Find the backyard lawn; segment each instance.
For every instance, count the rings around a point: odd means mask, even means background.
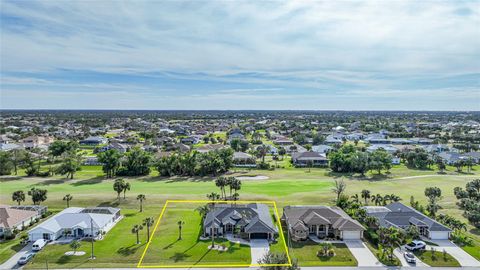
[[[445,254],[441,251],[434,251],[433,254],[431,250],[427,250],[423,251],[415,251],[414,254],[423,262],[430,266],[435,267],[459,267],[460,265],[458,261],[449,254],[447,253]]]
[[[141,265],[144,266],[181,266],[222,265],[237,264],[249,265],[251,261],[250,248],[249,246],[237,244],[223,240],[216,240],[216,244],[227,247],[226,251],[209,250],[207,246],[211,245],[211,240],[199,240],[202,231],[201,217],[194,209],[202,204],[184,203],[169,203],[157,229],[154,234]],[[177,223],[179,221],[185,222],[182,228],[182,239],[179,239],[179,229]]]
[[[335,256],[331,257],[318,257],[317,253],[321,248],[319,244],[312,241],[298,242],[291,241],[290,255],[293,260],[297,259],[300,266],[357,266],[357,261],[348,248],[345,244],[337,243],[333,243],[333,248],[335,252]]]

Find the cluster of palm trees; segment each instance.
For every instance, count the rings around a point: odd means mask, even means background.
[[[383,228],[379,228],[377,232],[379,237],[379,247],[382,251],[381,257],[383,258],[387,256],[388,260],[393,261],[394,259],[394,255],[393,253],[394,249],[400,246],[404,243],[405,239],[405,234],[397,228],[391,227],[387,228],[381,227]]]
[[[140,244],[139,234],[142,229],[145,228],[147,229],[147,242],[151,241],[150,240],[150,229],[153,225],[155,221],[154,221],[153,217],[148,217],[143,220],[142,224],[137,224],[132,227],[131,232],[134,234],[136,234],[136,244]]]
[[[240,195],[236,192],[241,189],[241,185],[242,185],[241,181],[237,179],[234,177],[226,177],[220,176],[222,177],[218,177],[215,181],[215,185],[220,188],[221,193],[220,197],[225,200],[229,199],[232,200],[237,200],[239,196]],[[213,201],[218,200],[217,196],[211,194],[206,196]],[[227,198],[227,194],[226,190],[228,186],[229,191],[229,195]],[[209,195],[213,196],[209,198]]]
[[[361,191],[360,196],[356,194],[352,196],[352,200],[357,203],[361,202],[360,201],[360,198],[363,199],[365,205],[368,205],[369,200],[377,206],[382,205],[386,205],[392,202],[397,202],[401,200],[402,200],[398,195],[392,194],[381,195],[381,194],[372,195],[370,191],[365,189]]]
[[[131,187],[130,183],[122,179],[116,179],[113,185],[113,189],[117,192],[117,199],[120,200],[120,195],[123,191],[123,197],[125,200],[126,196],[126,191],[131,189]]]

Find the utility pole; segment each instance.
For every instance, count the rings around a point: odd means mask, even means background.
[[[93,225],[93,219],[91,219],[91,258],[92,260],[95,259],[94,252],[94,240]]]

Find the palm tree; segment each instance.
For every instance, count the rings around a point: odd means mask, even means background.
[[[203,219],[209,211],[210,209],[207,204],[206,205],[200,206],[195,209],[195,211],[196,211],[201,215],[202,219],[203,221]]]
[[[219,200],[220,199],[220,195],[214,192],[211,193],[206,195],[207,198],[212,201],[212,205],[214,205],[216,200]]]
[[[135,234],[136,234],[136,244],[140,244],[139,237],[139,233],[143,228],[143,226],[141,225],[134,225],[132,228],[131,232]]]
[[[383,197],[379,194],[371,196],[371,201],[375,203],[376,206],[381,205],[383,201]]]
[[[221,192],[222,198],[225,198],[226,196],[225,191],[225,187],[227,183],[227,181],[225,177],[218,177],[215,181],[215,185],[220,188]]]
[[[138,196],[137,194],[137,199],[140,203],[140,212],[143,212],[143,201],[146,200],[146,196],[143,194],[139,194]]]
[[[129,191],[131,187],[130,183],[126,182],[125,182],[122,188],[123,193],[124,197],[125,200],[126,196],[126,192],[128,189]]]
[[[184,222],[180,220],[177,222],[177,223],[179,230],[179,235],[178,240],[181,240],[182,238],[182,228],[185,223],[186,222]]]
[[[359,203],[359,198],[358,194],[355,194],[351,196],[352,201],[356,203]]]
[[[143,227],[144,225],[147,229],[147,242],[149,242],[150,238],[150,228],[154,223],[154,218],[152,217],[147,217],[147,218],[143,220]]]
[[[113,189],[117,192],[117,199],[120,200],[120,195],[123,190],[124,184],[125,186],[125,181],[122,179],[116,179],[113,185]]]
[[[68,194],[63,197],[64,202],[65,200],[67,204],[67,208],[69,208],[69,203],[73,198],[74,197],[69,194]]]
[[[74,252],[73,254],[75,254],[77,249],[81,247],[81,243],[75,240],[73,240],[70,244],[70,248],[72,248]]]
[[[388,195],[384,195],[383,200],[383,205],[387,205],[390,200],[391,202],[391,196],[387,194]]]
[[[365,189],[361,191],[361,196],[364,200],[365,201],[365,205],[369,204],[368,203],[368,199],[370,199],[371,195],[370,196],[370,191]]]
[[[335,187],[331,190],[335,193],[336,193],[337,198],[336,201],[338,202],[341,194],[342,195],[345,191],[346,190],[346,186],[345,182],[341,179],[339,180],[335,180]]]
[[[23,203],[25,200],[25,193],[21,190],[19,190],[12,193],[12,200],[17,202],[18,204],[19,205],[20,205],[22,201]]]

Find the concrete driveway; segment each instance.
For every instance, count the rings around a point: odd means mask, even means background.
[[[448,240],[429,240],[432,242],[438,245],[439,246],[433,246],[434,249],[438,251],[442,251],[445,249],[446,252],[452,256],[459,262],[461,266],[476,267],[480,267],[480,262],[473,257],[462,249],[450,241]],[[430,249],[430,245],[429,247],[426,249]]]
[[[404,253],[407,251],[403,248],[396,248],[394,251],[394,255],[399,259],[403,267],[429,267],[428,265],[422,262],[419,258],[415,256],[416,260],[416,264],[408,263],[406,260],[404,256]]]
[[[269,253],[269,244],[268,240],[256,239],[252,240],[250,240],[251,256],[251,264],[253,265],[257,265],[259,260],[263,258],[265,254]]]
[[[358,262],[358,267],[365,266],[383,266],[374,255],[368,248],[361,240],[346,240],[345,243]]]
[[[34,251],[31,251],[32,247],[32,243],[30,243],[27,245],[5,262],[4,263],[0,265],[0,269],[4,270],[5,269],[16,269],[21,267],[18,265],[17,264],[18,260],[24,255],[28,253],[32,253]]]

